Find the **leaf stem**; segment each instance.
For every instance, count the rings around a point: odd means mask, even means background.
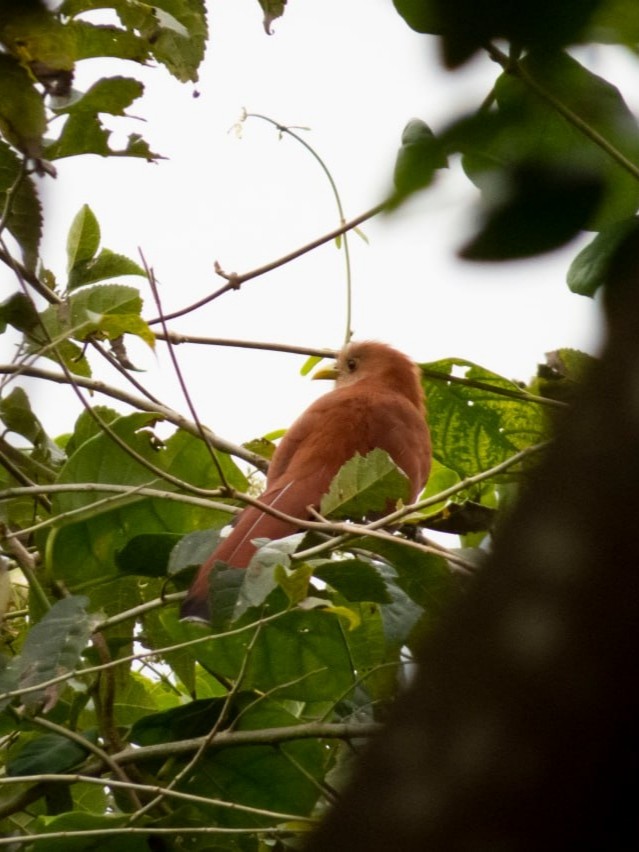
[[[265,115],[254,113],[246,113],[243,119],[256,118],[272,124],[282,133],[289,135],[305,148],[315,158],[329,181],[337,206],[341,227],[346,223],[343,207],[337,186],[330,171],[324,161],[310,144],[290,128]],[[352,275],[348,240],[348,236],[345,231],[343,235],[344,252],[346,272],[346,323],[344,339],[344,344],[348,343],[352,336]]]

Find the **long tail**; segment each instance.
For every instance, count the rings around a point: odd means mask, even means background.
[[[239,516],[234,527],[227,537],[221,541],[208,559],[201,565],[181,607],[181,616],[182,620],[209,622],[211,617],[209,586],[209,576],[217,562],[223,562],[233,568],[242,569],[246,568],[256,550],[253,541],[258,538],[279,539],[296,532],[297,526],[268,514],[255,507],[246,507]],[[282,488],[274,489],[263,495],[261,501],[294,516],[306,515],[306,504],[302,503],[301,510],[295,494],[296,489],[292,488],[293,483],[289,483]]]

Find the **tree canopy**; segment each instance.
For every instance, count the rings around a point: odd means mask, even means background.
[[[62,0],[13,0],[0,7],[0,263],[11,286],[0,307],[0,332],[18,343],[15,357],[0,366],[1,655],[0,660],[0,844],[23,849],[156,848],[238,850],[313,848],[375,849],[398,837],[402,849],[421,848],[425,838],[447,850],[471,843],[423,802],[442,801],[441,815],[459,801],[432,769],[443,765],[426,734],[415,739],[415,773],[401,730],[453,731],[440,741],[464,752],[461,805],[474,815],[503,790],[490,776],[492,751],[464,734],[474,711],[483,708],[501,755],[511,724],[521,733],[537,698],[545,702],[544,724],[516,740],[524,755],[539,754],[542,769],[525,777],[532,790],[551,775],[566,728],[552,726],[559,686],[582,665],[593,686],[558,695],[564,714],[591,701],[588,736],[618,722],[624,733],[637,698],[619,663],[627,700],[609,701],[609,661],[631,659],[636,602],[627,521],[634,511],[637,454],[630,383],[634,368],[639,190],[639,125],[614,83],[589,71],[581,53],[592,43],[639,53],[639,5],[625,0],[502,3],[496,0],[394,0],[395,9],[408,26],[439,44],[444,75],[481,53],[494,64],[496,78],[482,101],[435,134],[423,119],[411,119],[398,143],[392,194],[294,254],[346,237],[365,221],[429,190],[440,170],[459,166],[480,192],[481,224],[459,247],[460,256],[479,263],[538,257],[589,231],[593,240],[574,257],[566,282],[575,293],[591,296],[606,288],[610,309],[609,344],[602,362],[568,347],[551,353],[533,381],[519,383],[455,355],[420,364],[434,451],[433,472],[418,502],[406,506],[406,478],[381,451],[344,465],[313,522],[300,520],[300,534],[261,547],[254,570],[217,569],[213,577],[214,613],[211,627],[179,622],[179,603],[196,569],[242,504],[256,499],[277,435],[242,445],[204,425],[186,393],[183,411],[148,391],[127,354],[131,339],[172,352],[180,341],[162,311],[152,267],[102,245],[100,224],[88,201],[77,213],[68,234],[66,277],[60,281],[43,263],[42,191],[56,183],[56,161],[95,154],[111,159],[114,172],[121,158],[162,159],[138,133],[117,146],[103,117],[123,117],[145,90],[128,65],[156,63],[182,82],[195,82],[209,36],[205,0]],[[72,431],[60,437],[35,414],[20,377],[74,388],[78,411]],[[382,808],[385,773],[400,775],[399,761],[424,795],[404,836],[395,825],[409,809],[392,799]],[[576,763],[580,739],[567,741],[575,815],[589,799],[574,780],[582,777],[600,792],[596,767],[613,766],[605,747]],[[566,647],[541,635],[550,611],[582,637],[600,626],[605,649],[575,640],[562,668],[556,660]],[[482,837],[519,850],[525,826],[489,810]],[[96,79],[84,92],[74,89],[74,69],[89,57],[120,61],[117,73]],[[623,606],[597,572],[617,558],[609,541],[618,541],[629,602]],[[373,818],[348,784],[371,737],[368,765]],[[206,302],[295,259],[289,255],[243,275],[218,271],[224,281]],[[523,641],[521,658],[503,661],[496,636],[513,600],[511,635]],[[260,0],[267,34],[287,3]],[[384,759],[379,732],[387,722],[395,761]],[[308,369],[331,351],[300,347]],[[548,514],[555,523],[551,545],[537,535]],[[97,363],[112,368],[112,382],[94,378]],[[568,562],[571,585],[549,577]],[[143,288],[154,297],[157,317],[142,305]],[[376,517],[390,499],[397,506],[391,517]],[[328,810],[332,815],[314,841],[313,830]],[[532,686],[527,665],[537,652]],[[620,784],[632,775],[624,763]],[[110,11],[110,24],[94,13]]]

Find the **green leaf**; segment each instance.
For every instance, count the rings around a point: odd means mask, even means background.
[[[234,613],[234,620],[248,608],[261,606],[277,585],[283,585],[280,581],[282,576],[277,569],[290,567],[290,554],[295,551],[303,535],[299,533],[275,541],[256,540],[260,545],[252,558],[248,567],[244,574],[244,579]]]
[[[139,576],[162,577],[166,576],[170,555],[176,545],[182,537],[179,533],[152,533],[136,536],[128,540],[122,549],[115,553],[115,559],[117,567],[122,573]]]
[[[427,499],[436,495],[456,485],[459,481],[459,475],[454,471],[442,464],[436,457],[431,460],[431,467],[426,487],[419,499]],[[427,515],[435,514],[443,508],[446,501],[441,501],[426,510]]]
[[[8,229],[20,246],[25,267],[31,272],[35,271],[38,258],[38,251],[42,233],[42,219],[41,204],[32,178],[24,174],[20,159],[8,145],[0,139],[0,203],[7,216],[6,223]],[[13,195],[9,205],[7,205],[7,190],[13,190]]]
[[[198,529],[207,529],[217,520],[220,526],[227,521],[227,515],[222,512],[171,500],[147,498],[135,493],[135,485],[148,485],[166,491],[176,490],[176,486],[162,480],[125,452],[104,432],[82,442],[60,473],[59,483],[113,483],[131,486],[131,493],[123,496],[117,503],[95,506],[105,495],[98,493],[57,493],[53,499],[54,512],[60,522],[48,537],[46,548],[47,562],[53,575],[63,581],[67,588],[88,588],[119,577],[114,555],[132,539],[143,534],[188,533]],[[138,413],[111,421],[111,428],[139,456],[171,474],[201,487],[215,487],[219,482],[217,471],[203,442],[190,434],[178,430],[163,443],[158,442],[150,429],[156,416],[152,414]],[[246,480],[227,455],[218,454],[218,459],[228,483],[242,491],[246,488]],[[65,519],[65,513],[81,509],[87,510],[81,515]]]
[[[358,673],[360,681],[373,701],[388,701],[394,691],[396,671],[394,666],[388,666],[387,663],[397,661],[397,646],[392,647],[385,632],[382,612],[384,608],[369,602],[356,605],[349,603],[348,607],[354,609],[358,617],[358,624],[346,632],[346,638],[355,668]],[[392,600],[389,595],[388,602]]]
[[[400,609],[408,609],[414,615],[400,631],[398,641],[404,644],[417,620],[416,605],[423,609],[428,618],[435,618],[442,612],[456,586],[456,582],[444,558],[430,553],[425,553],[406,546],[400,540],[396,541],[369,537],[354,540],[352,546],[366,550],[382,558],[386,566],[376,564],[382,575],[394,603],[399,602]],[[411,603],[406,602],[394,586],[399,587],[408,597]],[[387,607],[382,607],[382,613],[386,612]]]
[[[632,218],[618,222],[604,229],[575,257],[570,266],[567,275],[567,282],[571,291],[581,295],[593,297],[599,288],[606,283],[610,262],[619,246],[630,232],[637,227],[639,220],[636,216]]]
[[[459,66],[476,52],[494,39],[504,39],[527,48],[538,48],[547,52],[578,41],[600,0],[563,0],[560,4],[553,0],[520,0],[516,3],[505,3],[501,0],[413,0],[395,0],[396,6],[409,25],[421,32],[441,33],[444,62],[451,68]]]
[[[282,590],[277,588],[269,596],[266,607],[248,610],[234,625],[234,629],[249,625],[262,615],[281,612],[280,616],[263,629],[258,626],[236,635],[218,635],[209,644],[194,646],[191,653],[210,672],[234,680],[242,670],[244,687],[265,692],[276,690],[278,698],[305,701],[319,701],[330,700],[351,687],[354,679],[350,658],[339,619],[321,610],[286,610],[288,602]],[[185,636],[198,635],[190,625],[183,625]],[[252,649],[247,656],[249,642]],[[255,629],[259,632],[254,640]]]
[[[329,764],[332,751],[329,746],[315,739],[302,739],[276,745],[249,745],[205,752],[189,777],[181,782],[177,789],[191,792],[196,789],[200,795],[219,800],[221,791],[225,791],[225,798],[250,807],[303,815],[310,814],[321,793],[321,781]],[[303,724],[300,719],[279,701],[267,696],[258,698],[244,691],[231,709],[235,730],[244,731],[266,730]],[[200,806],[198,813],[200,823],[232,827],[255,827],[255,815],[230,808],[218,808],[212,806]],[[260,824],[271,822],[268,817],[260,815]]]
[[[138,672],[129,672],[125,685],[120,685],[116,700],[115,710],[120,725],[125,726],[132,725],[150,712],[165,709],[174,708],[180,705],[181,697],[167,682],[149,679]]]
[[[276,19],[283,16],[287,0],[258,0],[259,3],[264,13],[263,25],[267,34],[272,34],[271,24]]]
[[[567,403],[572,403],[596,360],[593,356],[573,349],[562,348],[546,354],[546,360],[544,364],[539,364],[536,377],[531,383],[531,391],[552,399],[557,399]]]
[[[194,700],[185,705],[172,707],[161,712],[151,713],[141,717],[133,724],[130,736],[130,741],[139,746],[150,746],[182,739],[199,737],[207,734],[218,720],[225,706],[225,700],[221,698]]]
[[[95,215],[86,203],[76,215],[71,225],[67,239],[67,270],[70,274],[77,264],[88,261],[94,257],[100,245],[100,227]]]
[[[595,215],[590,216],[585,226],[597,230],[633,215],[639,205],[639,183],[632,174],[556,109],[554,105],[539,97],[525,82],[514,75],[503,73],[497,82],[495,89],[497,109],[459,122],[443,135],[446,144],[463,153],[463,165],[470,177],[479,187],[490,209],[492,198],[503,193],[503,175],[516,175],[519,169],[539,168],[542,175],[573,178],[587,176],[603,185],[603,199]],[[592,73],[567,54],[539,55],[532,53],[520,62],[524,71],[568,112],[605,140],[630,162],[639,162],[639,125],[617,89],[605,80]],[[531,216],[529,223],[531,231],[536,225]],[[537,214],[536,220],[542,227],[546,226]],[[546,209],[545,214],[552,215],[552,209]]]
[[[2,331],[9,325],[22,332],[29,333],[40,327],[40,321],[39,316],[32,300],[24,293],[20,291],[13,294],[0,304],[0,323],[2,327]]]
[[[101,422],[109,424],[120,417],[122,413],[103,405],[98,405],[89,410],[83,409],[77,418],[74,425],[73,431],[67,442],[66,447],[67,458],[71,457],[83,443],[101,433],[101,426],[96,421],[96,417]]]
[[[184,536],[180,540],[173,548],[170,554],[167,566],[167,576],[175,578],[187,569],[199,565],[204,562],[213,551],[219,540],[219,528],[213,529],[197,530]]]
[[[419,582],[414,582],[407,571],[403,580],[398,580],[398,573],[391,564],[383,563],[377,566],[384,579],[387,588],[392,600],[390,604],[379,608],[387,647],[399,650],[405,646],[410,646],[412,638],[420,626],[436,620],[441,611],[442,602],[446,600],[450,594],[451,578],[449,572],[445,574],[439,565],[432,572],[430,577],[419,577]],[[422,574],[426,574],[425,569],[430,567],[427,562],[417,569]],[[414,597],[425,601],[423,606],[415,601]],[[402,556],[400,560],[404,565]]]
[[[361,518],[374,513],[384,512],[400,501],[408,501],[410,494],[410,488],[407,477],[394,463],[388,454],[380,449],[375,449],[363,457],[358,454],[345,463],[333,479],[327,493],[322,498],[320,506],[320,514],[335,517]]]
[[[62,462],[63,455],[58,447],[47,435],[39,420],[32,411],[29,399],[25,391],[20,387],[15,387],[8,395],[0,400],[0,417],[6,429],[24,437],[35,447],[39,449],[44,457],[49,461]]]
[[[28,631],[21,653],[11,661],[10,668],[17,673],[17,688],[32,687],[74,670],[97,622],[96,617],[87,613],[88,598],[84,596],[70,596],[55,603],[42,619]],[[65,681],[22,695],[22,703],[31,713],[41,709],[45,712],[56,704],[60,693],[65,687]],[[0,706],[6,706],[6,700]]]
[[[57,734],[45,734],[27,742],[17,755],[9,760],[7,764],[7,776],[14,777],[52,773],[64,773],[77,766],[84,760],[89,752],[89,748],[84,748],[76,741]],[[93,735],[89,739],[94,743],[98,738]]]
[[[0,15],[0,40],[11,54],[42,83],[49,94],[59,94],[68,90],[74,65],[75,51],[75,40],[73,31],[60,21],[59,17],[51,13],[40,0],[23,0],[19,3],[14,0],[4,0]]]
[[[143,94],[144,86],[140,81],[129,77],[116,76],[97,80],[85,93],[78,93],[70,102],[54,108],[54,112],[59,115],[67,114],[74,115],[86,114],[93,115],[105,113],[117,116],[124,116],[128,107]]]
[[[198,77],[197,70],[203,58],[207,35],[206,6],[203,0],[158,0],[151,7],[140,4],[118,4],[118,14],[125,25],[139,31],[146,41],[154,58],[165,66],[169,72],[182,82],[197,81]]]
[[[443,25],[442,20],[442,16],[439,11],[437,0],[393,0],[396,9],[410,27],[420,33],[435,34],[441,34]]]
[[[492,393],[487,387],[478,388],[454,382],[424,377],[423,382],[429,409],[429,423],[435,456],[441,464],[453,471],[462,479],[499,464],[526,447],[544,440],[548,437],[548,425],[540,406],[533,402]],[[454,375],[507,391],[521,392],[521,388],[513,382],[463,359],[450,358],[422,365],[427,369]]]
[[[113,252],[108,249],[102,249],[97,257],[93,257],[85,261],[76,263],[70,272],[66,289],[70,291],[82,286],[100,281],[125,275],[136,275],[145,277],[146,273],[138,264],[125,256]]]
[[[122,116],[126,115],[126,108],[143,93],[144,87],[139,81],[124,77],[114,77],[99,80],[85,93],[54,110],[60,115],[67,115],[66,121],[57,139],[46,142],[46,155],[51,160],[87,153],[97,154],[103,156],[124,156],[141,157],[151,161],[156,159],[160,156],[152,152],[146,142],[137,134],[130,134],[128,143],[125,148],[114,149],[109,146],[110,130],[105,129],[99,117],[101,113]]]
[[[639,42],[639,7],[634,0],[606,0],[600,3],[591,22],[587,37],[589,39],[607,44],[622,44],[637,53]]]
[[[150,48],[148,41],[129,31],[110,25],[95,25],[83,20],[74,20],[69,23],[69,28],[74,32],[76,59],[111,57],[135,61],[145,65],[150,56]],[[101,2],[99,6],[107,6],[107,2]]]
[[[538,166],[536,162],[521,163],[513,170],[505,169],[500,173],[494,197],[486,203],[479,231],[458,251],[461,258],[478,261],[503,261],[530,257],[556,249],[575,237],[582,230],[588,227],[596,215],[604,194],[605,185],[594,173],[573,171]]]
[[[328,560],[313,564],[314,568],[313,572],[314,576],[326,583],[340,593],[348,602],[374,602],[382,604],[390,603],[392,599],[380,574],[374,566],[367,562],[357,559]]]
[[[16,59],[6,54],[0,53],[0,132],[10,144],[29,157],[40,158],[42,154],[42,137],[46,128],[46,121],[43,101],[42,97],[35,88],[27,72]]]
[[[308,596],[310,581],[313,575],[313,568],[307,563],[298,564],[293,570],[287,572],[283,566],[278,565],[275,570],[274,575],[278,584],[284,591],[292,605],[296,605],[305,600]]]
[[[74,812],[61,814],[57,816],[38,816],[30,827],[30,833],[35,834],[51,833],[57,836],[46,840],[47,852],[92,852],[98,843],[100,852],[123,852],[124,848],[129,852],[148,852],[147,838],[142,835],[127,837],[126,846],[123,846],[122,835],[111,836],[98,834],[98,832],[123,827],[129,819],[129,815],[101,814]],[[85,836],[77,833],[87,831],[96,832],[93,836]]]
[[[447,160],[440,140],[437,139],[427,124],[420,119],[412,119],[406,126],[402,134],[402,145],[398,152],[394,172],[395,195],[391,200],[391,207],[395,206],[413,193],[430,185],[437,169],[447,168]]]
[[[142,302],[138,289],[117,284],[110,284],[84,288],[71,293],[67,301],[59,305],[52,305],[41,314],[41,319],[51,339],[56,340],[66,336],[82,341],[94,335],[112,340],[124,333],[130,333],[138,336],[153,348],[155,337],[147,323],[141,318]]]

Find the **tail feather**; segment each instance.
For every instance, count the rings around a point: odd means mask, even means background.
[[[229,535],[220,542],[211,555],[200,567],[181,607],[181,620],[209,622],[211,617],[209,589],[209,576],[217,562],[222,562],[234,568],[243,569],[247,567],[256,550],[254,540],[260,538],[272,540],[282,538],[297,531],[299,527],[287,521],[277,518],[251,506],[243,510]],[[298,483],[289,482],[282,487],[269,489],[260,499],[263,503],[295,517],[305,518],[308,514],[307,507],[312,501],[306,502],[308,492]]]

